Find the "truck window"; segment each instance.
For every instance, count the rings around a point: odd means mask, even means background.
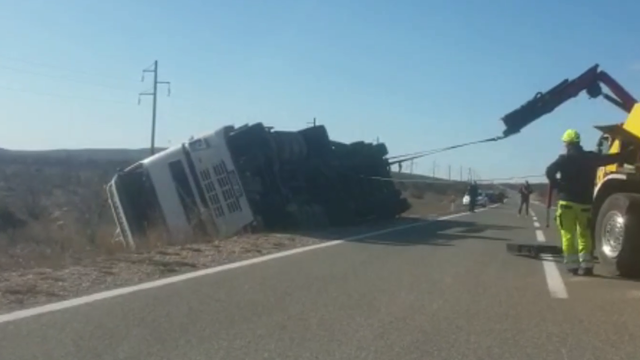
[[[601,154],[605,154],[609,152],[611,144],[612,141],[608,135],[602,135],[599,139],[597,145],[597,149],[596,151]]]
[[[189,223],[192,224],[198,219],[198,208],[194,192],[189,181],[185,167],[181,160],[174,160],[168,164],[170,173],[177,191],[179,199]]]
[[[161,210],[155,190],[144,168],[139,165],[126,170],[115,177],[115,190],[120,201],[124,215],[127,220],[133,238],[145,237],[148,229],[160,226],[166,226]]]

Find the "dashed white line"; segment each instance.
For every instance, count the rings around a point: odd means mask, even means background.
[[[542,255],[543,266],[544,270],[548,287],[551,297],[561,299],[568,299],[568,293],[565,285],[556,263],[551,257],[547,255]]]
[[[534,220],[534,227],[538,228],[542,226],[540,224],[535,218]]]
[[[550,294],[552,298],[563,299],[568,299],[568,292],[556,263],[549,255],[541,255],[547,286]],[[537,228],[535,231],[537,242],[546,242],[546,238],[543,231]]]

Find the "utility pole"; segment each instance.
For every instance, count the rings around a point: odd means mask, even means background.
[[[410,162],[410,174],[413,174],[414,165],[414,161],[413,158]]]
[[[449,163],[448,168],[448,180],[451,180],[451,166]]]
[[[436,177],[436,162],[434,159],[433,163],[432,172],[432,176],[435,177]]]
[[[463,181],[463,168],[461,165],[459,169],[460,171],[460,181]]]
[[[166,81],[158,81],[158,62],[159,61],[155,60],[153,65],[143,70],[142,75],[142,83],[145,79],[145,73],[153,73],[153,89],[150,93],[149,91],[145,92],[139,93],[138,101],[138,105],[140,105],[142,96],[153,96],[152,113],[151,143],[150,151],[152,156],[155,152],[155,139],[156,125],[157,103],[157,88],[159,84],[167,85],[168,89],[167,96],[170,96],[171,91],[170,82]]]
[[[314,117],[312,122],[307,122],[308,125],[312,125],[314,127],[317,125],[316,118]]]

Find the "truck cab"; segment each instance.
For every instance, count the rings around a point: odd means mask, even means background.
[[[240,231],[254,221],[254,217],[238,177],[231,155],[227,146],[226,129],[222,128],[213,133],[196,138],[177,146],[172,147],[139,162],[122,171],[118,172],[107,186],[107,193],[120,238],[128,247],[133,248],[139,243],[149,241],[150,237],[166,233],[173,242],[184,238],[202,235],[217,237],[228,237]]]

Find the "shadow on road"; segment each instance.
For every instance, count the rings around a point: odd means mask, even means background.
[[[354,226],[327,229],[286,232],[291,235],[305,236],[327,241],[338,240],[345,240],[350,242],[398,246],[423,245],[442,246],[451,246],[450,241],[477,239],[495,241],[512,241],[508,236],[502,237],[485,235],[484,232],[494,230],[503,230],[507,231],[520,228],[521,226],[500,225],[471,221],[448,219],[438,220],[439,217],[450,215],[449,213],[431,215],[427,217],[402,216],[397,218],[383,221],[369,222]],[[371,234],[365,238],[360,236],[365,234]]]
[[[508,231],[519,227],[514,226],[494,225],[461,220],[450,220],[428,221],[422,220],[422,224],[408,229],[360,238],[348,241],[356,243],[373,244],[393,246],[409,246],[420,245],[443,246],[452,246],[451,242],[456,241],[477,239],[495,241],[510,241],[510,238],[493,236],[483,234],[484,232],[498,230]]]

